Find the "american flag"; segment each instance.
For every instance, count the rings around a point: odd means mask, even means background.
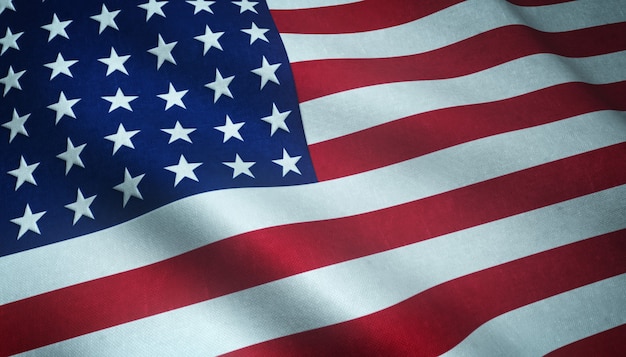
[[[0,0],[0,325],[0,355],[222,355],[530,355],[617,355],[625,349],[626,325],[626,0],[297,0],[170,0],[42,1]]]

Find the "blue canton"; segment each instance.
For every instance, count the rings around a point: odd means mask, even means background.
[[[63,0],[38,2],[30,0],[0,0],[0,7],[0,237],[0,256],[75,237],[116,225],[186,196],[208,191],[235,187],[288,185],[310,183],[316,180],[304,135],[293,79],[287,56],[264,1],[193,1]]]

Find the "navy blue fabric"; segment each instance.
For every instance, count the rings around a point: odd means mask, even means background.
[[[20,115],[31,114],[25,125],[28,136],[19,134],[9,143],[10,130],[0,127],[0,256],[71,238],[121,223],[178,199],[201,192],[234,187],[302,184],[316,181],[303,131],[293,79],[287,56],[265,3],[261,1],[255,7],[259,14],[248,11],[240,14],[240,7],[229,1],[218,1],[210,7],[214,14],[204,11],[194,14],[194,6],[184,1],[170,1],[163,8],[166,18],[155,14],[146,23],[146,11],[137,5],[148,1],[108,0],[104,2],[109,11],[122,10],[115,19],[120,31],[108,27],[99,35],[99,22],[89,17],[100,14],[103,2],[88,0],[64,0],[39,2],[30,0],[14,0],[16,11],[5,9],[0,16],[0,38],[8,28],[14,33],[25,32],[17,41],[20,49],[8,48],[0,58],[0,78],[6,76],[11,65],[15,72],[27,70],[19,80],[22,90],[13,88],[0,99],[0,124],[9,122],[15,109]],[[133,177],[146,174],[138,187],[144,199],[132,197],[124,208],[122,193],[112,188],[123,181],[125,167]],[[199,182],[187,179],[174,186],[175,174],[163,168],[177,163],[181,154],[190,162],[203,164],[194,170]],[[29,231],[17,239],[20,226],[10,221],[23,215],[27,203],[34,213],[47,211],[38,222],[41,235]],[[97,196],[90,208],[96,219],[83,217],[73,226],[74,212],[64,206],[76,201],[78,188],[86,197]],[[85,168],[75,166],[65,175],[65,161],[55,157],[65,151],[68,137],[75,146],[87,144],[81,155]],[[21,155],[28,164],[40,163],[34,173],[37,186],[26,182],[15,191],[16,178],[7,173],[19,167]],[[61,91],[70,99],[81,98],[73,108],[77,118],[64,117],[55,125],[55,111],[46,107],[58,101]],[[157,57],[147,51],[156,46],[159,33],[166,43],[178,41],[172,53],[177,65],[166,62],[157,70]],[[121,147],[113,156],[113,143],[104,137],[115,133],[120,123],[128,130],[141,130],[132,139],[135,148]],[[236,76],[230,86],[234,98],[223,96],[214,104],[214,91],[204,86],[215,80],[216,67],[224,77]],[[271,64],[282,63],[276,72],[280,84],[269,82],[260,90],[260,77],[250,71],[261,66],[264,55]],[[97,60],[109,57],[112,46],[119,55],[132,55],[125,65],[129,75],[116,71],[106,77],[107,65]],[[286,121],[290,131],[280,130],[270,137],[270,124],[260,119],[271,115],[273,103],[282,112],[291,111]],[[193,38],[204,33],[206,24],[215,32],[226,32],[219,40],[224,51],[212,48],[203,56],[203,43]],[[61,73],[50,81],[51,69],[43,65],[56,60],[58,52],[67,60],[79,60],[70,68],[73,78]],[[109,113],[110,104],[102,96],[113,96],[119,87],[125,95],[139,96],[130,103],[133,112],[120,108]],[[240,131],[244,141],[232,138],[223,144],[223,133],[213,128],[225,124],[226,114],[236,123],[246,122]],[[168,92],[170,82],[178,91],[189,90],[182,99],[187,109],[175,106],[165,111],[165,100],[156,96]],[[69,39],[57,36],[48,42],[49,32],[41,27],[52,22],[53,13],[62,21],[74,21],[66,28]],[[179,140],[168,145],[170,135],[160,130],[172,128],[178,120],[186,128],[197,128],[189,136],[194,143]],[[283,177],[282,167],[271,161],[282,158],[283,148],[292,156],[303,156],[296,164],[302,175],[290,172]],[[236,153],[245,161],[257,162],[250,169],[255,178],[242,174],[233,179],[233,169],[222,163],[234,161]],[[265,34],[269,42],[257,40],[250,46],[250,36],[240,30],[251,28],[252,21],[260,28],[271,29]]]

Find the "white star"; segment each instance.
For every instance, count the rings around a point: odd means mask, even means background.
[[[109,75],[115,71],[119,71],[127,75],[128,73],[124,65],[124,64],[130,57],[130,55],[119,56],[113,47],[111,47],[111,52],[109,58],[101,58],[97,60],[101,62],[108,66],[106,76]]]
[[[162,9],[163,6],[167,4],[167,1],[163,1],[149,0],[147,3],[141,4],[137,6],[147,11],[146,16],[146,22],[154,15],[156,14],[161,16],[165,18],[166,17]]]
[[[70,204],[65,205],[64,207],[74,211],[73,226],[78,222],[78,220],[84,216],[89,218],[94,219],[94,216],[90,208],[90,206],[96,198],[96,195],[86,198],[83,195],[83,194],[79,188],[77,191],[77,197],[75,202]]]
[[[126,131],[123,124],[119,124],[118,128],[116,133],[107,136],[104,138],[114,143],[113,151],[112,156],[123,146],[130,147],[128,148],[134,149],[134,146],[131,140],[133,136],[140,132],[140,130]]]
[[[15,138],[17,134],[21,134],[25,136],[29,136],[24,126],[31,114],[27,114],[23,116],[19,116],[16,110],[14,108],[13,113],[12,120],[3,124],[1,126],[10,130],[9,144]]]
[[[158,38],[158,46],[148,50],[148,52],[156,56],[157,56],[157,71],[161,66],[165,60],[175,65],[177,64],[171,53],[173,49],[176,45],[177,41],[169,43],[165,43],[163,39],[159,33]]]
[[[168,144],[180,139],[190,143],[192,143],[191,139],[189,138],[189,134],[195,131],[197,128],[185,128],[177,121],[174,128],[170,129],[160,129],[164,132],[170,135],[170,140],[169,138]]]
[[[238,1],[233,1],[233,5],[234,4],[240,7],[240,13],[242,13],[248,10],[255,13],[258,13],[256,9],[254,7],[259,3],[257,2],[252,2],[248,0],[242,0]]]
[[[18,168],[7,172],[16,178],[15,192],[25,182],[31,183],[36,186],[37,184],[34,178],[33,173],[40,163],[29,164],[28,165],[23,156],[20,156],[20,164]]]
[[[204,50],[203,54],[206,54],[210,48],[214,47],[220,50],[223,50],[218,40],[225,32],[212,32],[208,25],[206,25],[204,34],[193,38],[204,43]]]
[[[97,15],[90,16],[90,18],[94,20],[99,22],[99,35],[108,27],[112,28],[119,31],[119,29],[115,21],[115,17],[119,14],[121,10],[117,10],[110,12],[107,8],[105,4],[102,5],[101,13]]]
[[[12,219],[10,221],[15,224],[20,226],[19,232],[17,237],[18,241],[27,231],[31,231],[37,234],[41,234],[39,228],[37,224],[38,220],[47,212],[43,211],[38,213],[33,213],[27,203],[23,216],[18,218]]]
[[[72,108],[75,104],[81,100],[80,98],[68,100],[65,96],[64,92],[61,92],[59,98],[58,102],[46,107],[50,109],[56,111],[56,115],[55,124],[57,124],[64,115],[68,116],[75,119],[76,117],[74,112]]]
[[[239,132],[241,128],[246,122],[233,123],[228,115],[226,115],[226,120],[225,125],[219,126],[213,128],[220,131],[224,134],[223,139],[223,143],[227,142],[231,138],[235,138],[241,140],[239,141],[244,141]]]
[[[50,80],[51,80],[61,73],[73,78],[72,74],[69,68],[71,66],[78,62],[78,60],[68,60],[66,61],[63,57],[61,53],[58,53],[57,57],[55,62],[51,62],[43,65],[52,70]]]
[[[67,35],[66,28],[68,25],[72,23],[72,20],[63,21],[59,21],[59,20],[56,14],[53,14],[53,18],[51,23],[40,27],[48,31],[49,31],[48,42],[49,42],[57,36],[62,36],[69,40],[69,36]]]
[[[240,175],[240,174],[244,174],[250,177],[254,178],[254,176],[249,169],[256,163],[254,162],[245,162],[240,158],[238,154],[236,154],[235,162],[223,162],[223,164],[233,169],[233,179]]]
[[[123,207],[125,207],[129,200],[131,196],[144,200],[138,188],[139,184],[145,175],[146,174],[142,174],[135,177],[131,176],[127,168],[125,168],[124,181],[113,188],[116,190],[123,193]]]
[[[20,33],[13,34],[10,28],[7,27],[4,38],[0,38],[0,43],[2,46],[2,48],[0,52],[0,55],[3,55],[8,49],[9,48],[13,48],[17,50],[19,50],[19,45],[18,47],[17,41],[23,34],[23,32],[18,32]]]
[[[118,88],[114,96],[104,96],[101,98],[111,103],[109,110],[109,113],[118,108],[123,108],[128,110],[132,112],[133,111],[130,105],[130,102],[138,98],[138,96],[127,96],[122,92],[121,88]]]
[[[157,95],[160,99],[166,100],[165,110],[167,110],[173,106],[176,105],[186,110],[186,108],[182,100],[182,98],[189,90],[176,91],[171,82],[169,85],[169,89],[168,93]]]
[[[291,112],[291,111],[280,112],[273,102],[272,114],[269,116],[260,119],[270,124],[271,124],[271,131],[270,136],[273,136],[274,134],[279,128],[289,133],[289,129],[285,122],[286,119]]]
[[[197,177],[194,172],[196,168],[202,165],[202,163],[189,163],[183,155],[181,155],[178,164],[170,166],[163,168],[176,174],[175,175],[174,187],[176,187],[179,182],[184,178],[188,178],[197,182],[199,181]]]
[[[215,1],[201,0],[190,0],[186,2],[194,6],[194,15],[202,11],[205,11],[209,13],[213,13],[213,12],[210,7],[212,5],[216,2]]]
[[[5,9],[10,9],[8,10],[16,11],[14,6],[12,2],[12,0],[0,0],[0,14],[2,14],[3,13]]]
[[[22,70],[22,71],[15,73],[12,67],[13,66],[9,66],[8,72],[6,76],[0,79],[0,83],[4,84],[4,90],[3,97],[13,88],[20,90],[22,90],[19,80],[26,70]]]
[[[257,27],[257,26],[253,21],[250,29],[242,29],[241,31],[250,35],[250,44],[252,44],[258,39],[269,43],[269,40],[266,38],[265,33],[269,31],[269,29],[261,28]]]
[[[232,81],[236,76],[226,77],[228,78],[223,78],[219,70],[220,69],[216,69],[215,81],[211,82],[204,86],[215,91],[214,96],[214,103],[216,103],[219,98],[223,95],[233,98],[232,94],[228,87]]]
[[[258,68],[251,71],[261,77],[261,85],[260,87],[262,90],[265,85],[269,81],[273,82],[277,84],[280,84],[278,79],[275,73],[277,69],[281,66],[281,63],[271,64],[266,59],[264,55],[262,61],[262,67]]]
[[[65,174],[66,176],[74,165],[84,168],[85,167],[80,157],[80,155],[87,144],[80,145],[77,147],[74,146],[70,138],[67,138],[67,146],[66,151],[56,156],[58,158],[65,161]]]
[[[282,167],[282,174],[283,178],[288,172],[292,171],[300,175],[301,175],[301,171],[297,168],[296,164],[301,158],[301,156],[290,157],[287,151],[283,148],[283,155],[282,159],[271,160]]]

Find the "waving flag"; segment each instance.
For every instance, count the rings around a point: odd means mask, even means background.
[[[559,0],[321,0],[57,1],[0,0],[0,193],[0,355],[355,355],[611,355],[623,350],[626,323],[626,0]]]

